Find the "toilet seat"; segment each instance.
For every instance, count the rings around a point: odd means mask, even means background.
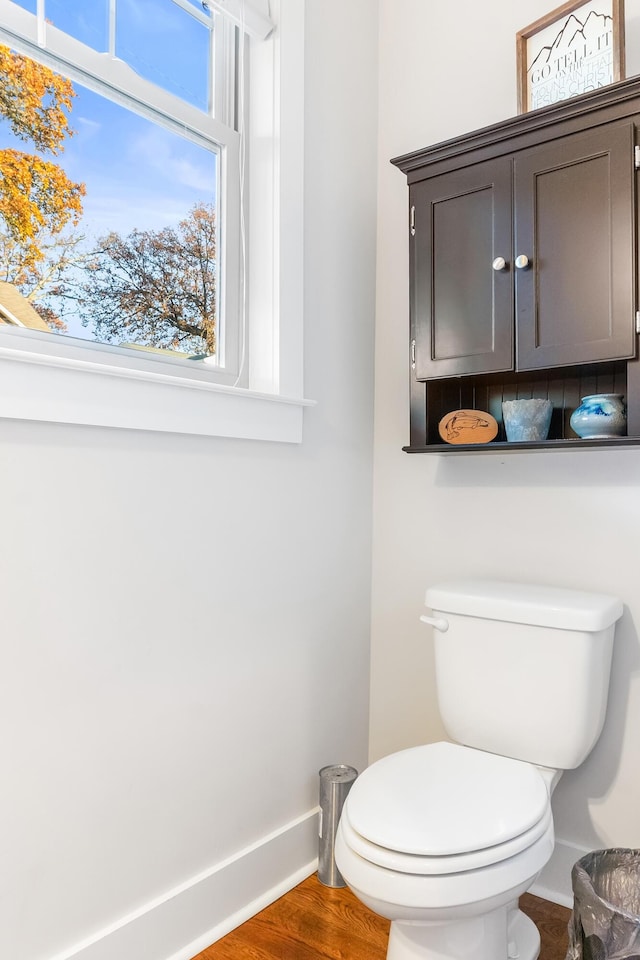
[[[548,790],[541,773],[530,764],[446,742],[408,749],[384,758],[365,770],[354,784],[347,798],[342,815],[345,842],[360,856],[372,863],[399,872],[425,875],[461,872],[505,860],[528,848],[551,827],[551,811]]]
[[[392,871],[423,876],[436,875],[440,876],[475,870],[513,857],[532,846],[535,842],[552,828],[552,815],[550,806],[540,821],[530,829],[509,841],[477,851],[467,853],[444,856],[420,856],[398,852],[372,843],[358,834],[350,824],[347,803],[341,815],[341,829],[345,844],[355,853],[368,862]]]

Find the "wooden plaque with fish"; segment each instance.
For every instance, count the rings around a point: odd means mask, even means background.
[[[498,425],[496,420],[491,414],[478,410],[453,410],[440,420],[438,429],[440,437],[449,444],[485,444],[494,440],[498,432]]]

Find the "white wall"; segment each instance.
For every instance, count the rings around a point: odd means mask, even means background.
[[[380,94],[374,493],[371,760],[403,747],[443,737],[434,691],[431,635],[418,621],[426,586],[443,578],[470,574],[522,578],[614,593],[623,598],[626,612],[617,634],[609,713],[604,734],[583,768],[563,776],[553,800],[559,847],[536,889],[554,899],[571,902],[570,865],[587,849],[612,845],[640,846],[640,742],[637,735],[640,721],[638,552],[640,545],[640,451],[528,453],[445,457],[403,454],[400,447],[408,441],[408,289],[407,190],[405,177],[388,163],[390,158],[501,120],[516,113],[515,33],[554,7],[549,1],[459,0],[444,5],[420,0],[380,0]],[[626,0],[627,77],[640,71],[640,1]]]
[[[189,957],[242,916],[312,869],[317,846],[318,768],[326,763],[347,762],[363,768],[367,754],[372,440],[377,25],[366,0],[307,0],[305,251],[305,394],[319,402],[305,413],[304,443],[297,446],[0,420],[0,758],[0,956],[17,960],[163,960]]]

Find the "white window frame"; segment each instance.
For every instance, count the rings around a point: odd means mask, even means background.
[[[302,371],[303,241],[303,153],[304,3],[300,0],[272,0],[271,13],[277,27],[266,40],[251,43],[250,116],[247,133],[251,217],[248,241],[246,345],[239,362],[246,358],[247,384],[221,383],[211,367],[137,356],[122,348],[78,341],[0,325],[0,417],[291,442],[302,440],[302,410],[311,401],[303,400]],[[0,14],[6,23],[6,11],[22,11],[8,0],[0,0]],[[34,17],[23,11],[25,28]],[[156,89],[159,98],[172,96]]]

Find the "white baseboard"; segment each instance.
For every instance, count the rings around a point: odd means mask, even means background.
[[[188,960],[286,893],[317,869],[318,825],[318,808],[314,809],[151,902],[100,931],[95,935],[53,956],[51,960]],[[573,904],[571,872],[573,864],[590,850],[564,841],[556,841],[554,853],[530,891],[533,895],[570,908]]]
[[[188,960],[278,898],[314,872],[317,867],[318,833],[318,807],[225,860],[215,865],[89,938],[54,956],[52,960]]]
[[[556,840],[554,851],[550,861],[543,869],[529,892],[537,896],[566,907],[573,908],[573,895],[571,879],[572,868],[576,861],[588,853],[589,849],[581,847],[566,841]]]

